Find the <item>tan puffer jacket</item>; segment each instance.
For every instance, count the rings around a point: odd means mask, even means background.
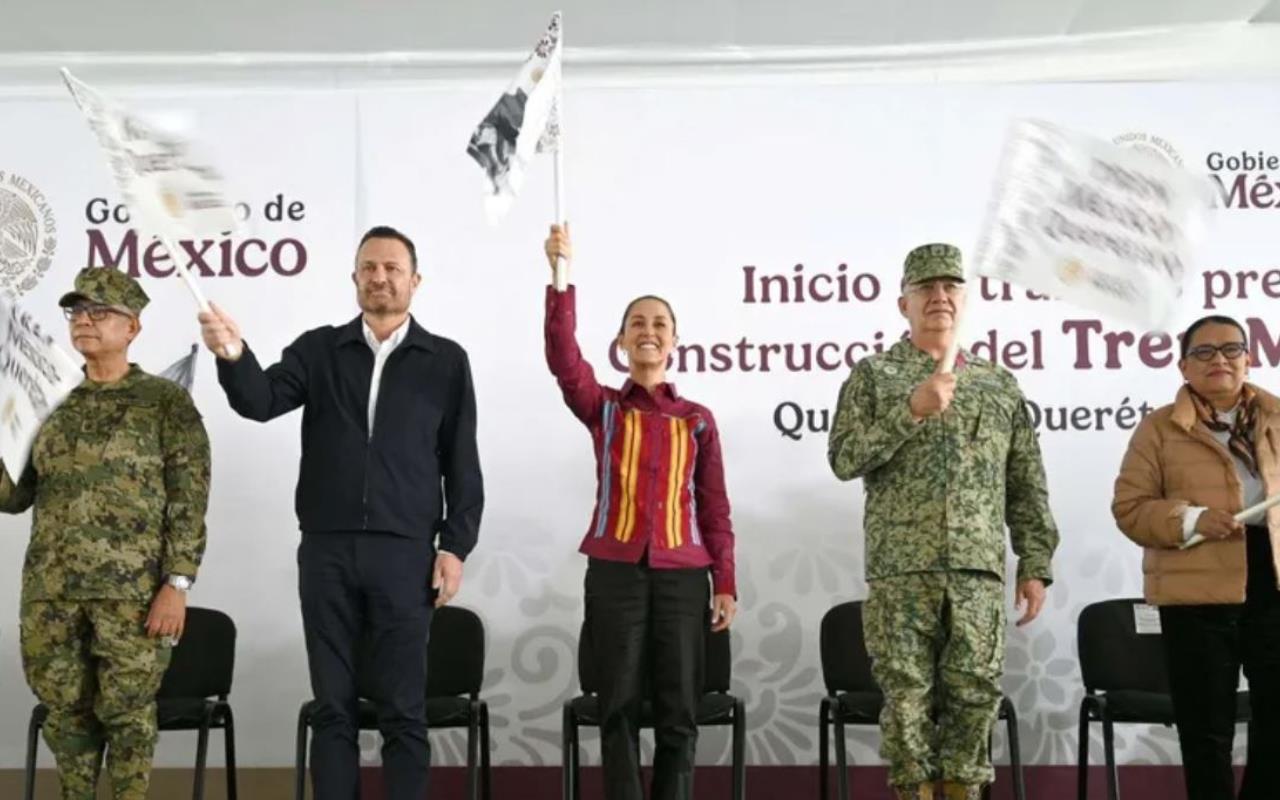
[[[1173,403],[1150,413],[1134,432],[1115,484],[1112,512],[1122,533],[1145,548],[1143,564],[1145,599],[1155,605],[1220,604],[1244,603],[1246,587],[1246,545],[1243,537],[1207,542],[1181,551],[1183,511],[1191,504],[1235,513],[1243,508],[1243,490],[1231,455],[1198,420],[1190,394],[1184,385]],[[1268,498],[1280,488],[1280,399],[1254,386],[1259,406],[1254,445],[1260,472]],[[1273,507],[1266,516],[1274,555],[1280,556],[1280,507]]]

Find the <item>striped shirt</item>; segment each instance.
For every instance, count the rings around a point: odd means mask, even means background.
[[[646,556],[652,568],[710,568],[715,594],[736,594],[733,535],[718,432],[713,417],[705,407],[680,397],[671,383],[659,384],[651,393],[629,380],[619,390],[600,385],[576,342],[575,286],[563,292],[547,288],[545,333],[547,362],[571,411],[590,429],[596,457],[598,486],[592,521],[579,550],[590,557],[636,563]]]

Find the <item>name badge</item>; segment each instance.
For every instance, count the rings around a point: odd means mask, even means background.
[[[1158,635],[1162,633],[1158,607],[1143,603],[1133,606],[1136,633],[1140,635]]]

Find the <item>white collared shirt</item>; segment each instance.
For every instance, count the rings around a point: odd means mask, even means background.
[[[381,377],[386,362],[390,354],[403,342],[413,317],[407,316],[404,322],[398,327],[384,340],[380,342],[368,324],[362,320],[364,337],[374,356],[374,364],[371,379],[367,413],[368,427],[368,437],[372,439],[377,398],[379,393]],[[439,552],[450,552],[440,548]]]
[[[362,324],[365,340],[373,352],[374,360],[367,410],[368,436],[372,439],[377,401],[382,373],[389,356],[403,340],[411,322],[411,316],[406,316],[406,320],[383,341],[379,341],[367,322],[362,320]]]

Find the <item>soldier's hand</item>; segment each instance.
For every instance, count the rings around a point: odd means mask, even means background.
[[[145,624],[147,635],[153,638],[160,636],[170,637],[175,641],[181,638],[185,626],[186,594],[171,586],[166,584],[159,591],[153,601]]]
[[[550,266],[554,272],[558,259],[563,258],[567,263],[572,261],[572,247],[569,230],[569,225],[566,221],[564,227],[554,224],[550,226],[550,233],[544,245],[544,250]]]
[[[1195,525],[1195,530],[1209,540],[1219,540],[1226,539],[1232,536],[1244,534],[1244,525],[1234,519],[1233,514],[1215,509],[1207,509],[1200,513]]]
[[[915,387],[909,399],[910,409],[913,417],[919,420],[945,412],[951,403],[955,393],[956,377],[953,373],[935,373]]]
[[[1044,605],[1046,597],[1046,588],[1044,582],[1038,579],[1027,579],[1018,583],[1015,594],[1015,608],[1019,610],[1025,608],[1023,615],[1017,622],[1017,626],[1026,625],[1038,617]]]
[[[443,550],[438,552],[433,566],[432,581],[431,587],[437,591],[435,607],[440,607],[450,602],[460,589],[463,571],[463,562],[455,555]]]
[[[716,594],[712,599],[711,630],[716,632],[728,629],[736,615],[736,602],[734,596],[730,594]]]
[[[243,350],[240,330],[234,320],[223,310],[215,304],[210,303],[210,311],[199,313],[198,317],[201,327],[201,332],[204,343],[216,356],[233,361],[238,359]]]

